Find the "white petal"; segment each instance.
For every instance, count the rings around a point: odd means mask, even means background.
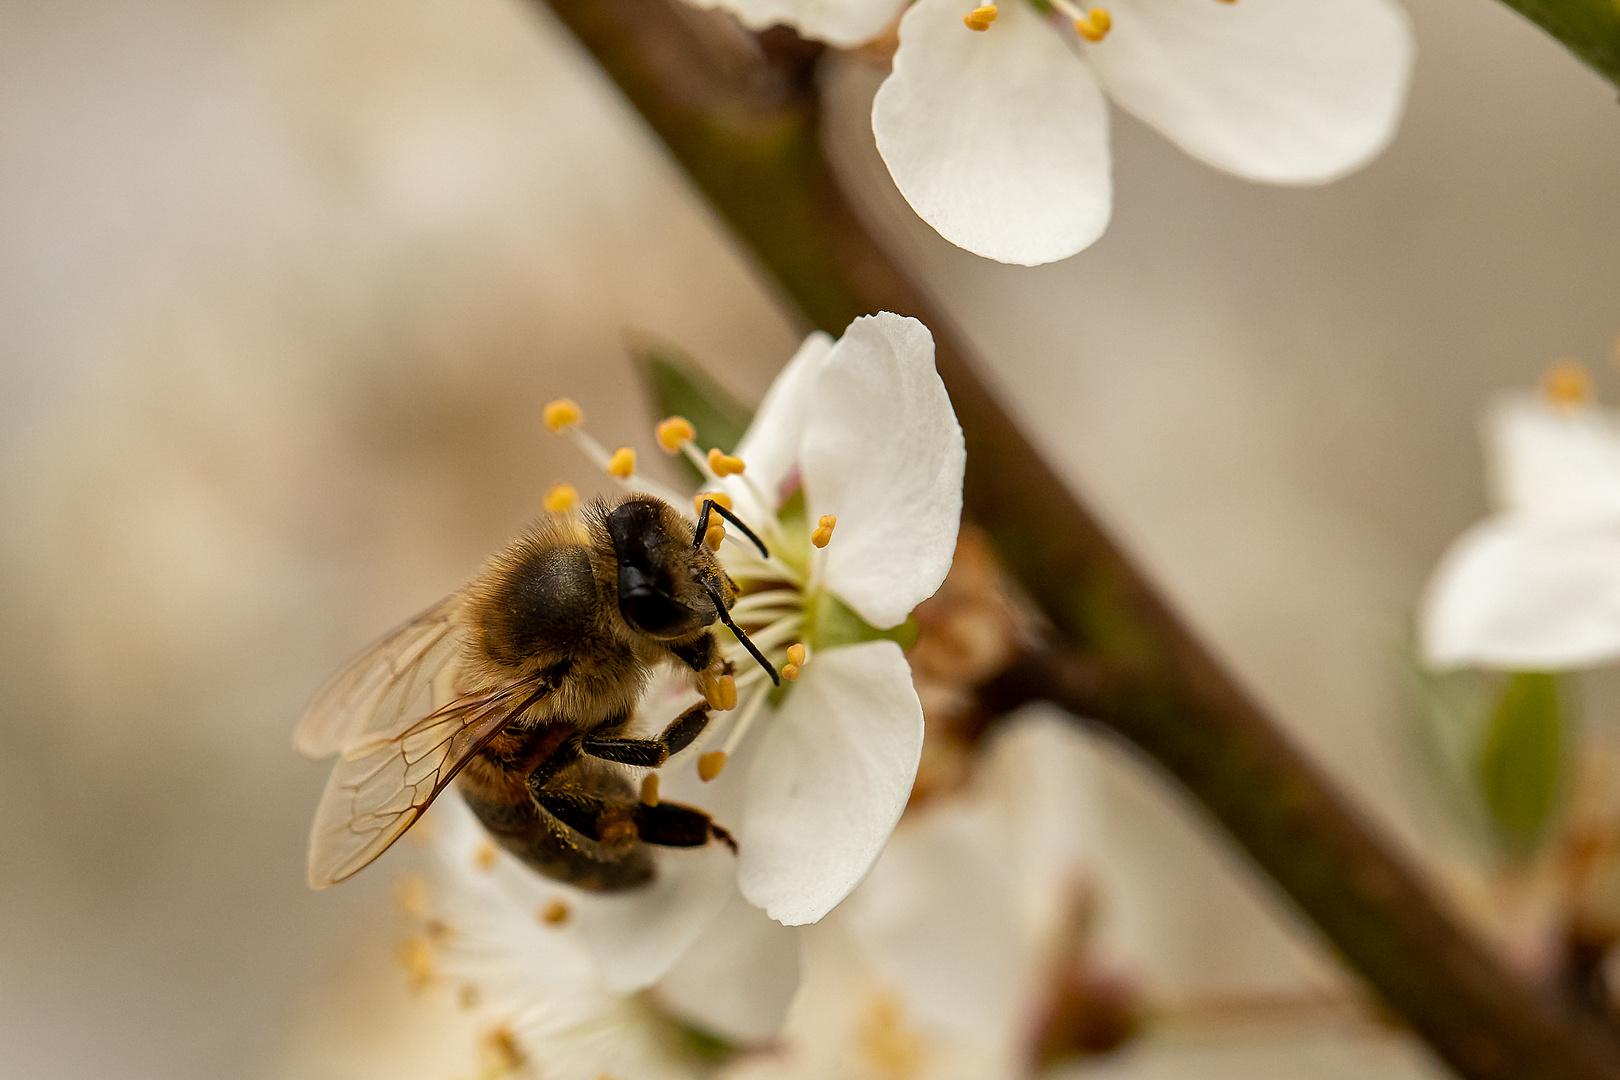
[[[1091,245],[1105,229],[1112,211],[1107,109],[1094,77],[1069,44],[1022,2],[1000,4],[998,20],[982,33],[964,27],[962,17],[973,5],[954,0],[921,0],[904,15],[892,73],[879,89],[873,103],[873,129],[878,147],[898,187],[917,213],[951,243],[998,261],[1031,265],[1063,259]]]
[[[866,874],[894,827],[909,796],[920,754],[924,722],[907,661],[894,642],[879,641],[818,652],[763,733],[747,775],[747,799],[739,840],[738,883],[745,897],[787,926],[815,922],[837,905]]]
[[[1588,666],[1620,657],[1620,527],[1599,528],[1528,520],[1521,516],[1505,516],[1486,521],[1462,536],[1439,565],[1422,609],[1420,632],[1426,660],[1439,667],[1474,665],[1515,670],[1557,670]]]
[[[583,934],[598,964],[604,985],[612,991],[627,992],[649,986],[663,976],[713,920],[731,891],[733,857],[719,845],[712,844],[698,850],[658,852],[657,876],[650,885],[629,891],[588,896],[577,905]]]
[[[834,346],[833,338],[817,330],[810,334],[774,380],[735,452],[747,463],[746,484],[741,477],[730,478],[725,484],[744,519],[748,520],[747,506],[753,502],[749,490],[758,490],[773,502],[752,512],[757,516],[773,514],[782,501],[782,487],[796,474],[811,387]]]
[[[760,30],[778,24],[792,25],[801,35],[841,48],[847,48],[867,42],[876,37],[893,22],[906,0],[693,0],[700,7],[718,7],[731,12],[751,29]]]
[[[1403,109],[1414,49],[1408,17],[1394,0],[1137,0],[1111,2],[1113,29],[1104,41],[1084,48],[1106,90],[1117,103],[1205,162],[1248,179],[1280,183],[1313,183],[1334,179],[1362,166],[1383,149],[1393,135]]]
[[[1491,459],[1493,496],[1503,508],[1542,517],[1563,519],[1620,520],[1620,431],[1611,415],[1594,407],[1559,409],[1530,396],[1518,396],[1499,401],[1485,419],[1485,436]]]
[[[828,513],[838,516],[832,543],[825,549],[827,587],[874,627],[889,628],[905,620],[917,604],[937,590],[950,567],[960,522],[965,451],[961,429],[933,362],[933,340],[926,327],[913,319],[884,313],[855,320],[826,361],[812,390],[801,453],[802,469],[811,522]]]
[[[744,1042],[760,1042],[778,1035],[799,985],[799,930],[775,923],[734,890],[726,906],[657,987],[658,999],[666,1006],[721,1037]]]
[[[886,981],[899,988],[919,1018],[935,1026],[993,1038],[1014,1027],[1027,1000],[1033,973],[1021,931],[1014,862],[1001,815],[959,798],[902,824],[848,905],[848,925]]]

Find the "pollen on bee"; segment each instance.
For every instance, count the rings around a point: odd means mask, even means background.
[[[655,428],[655,437],[661,449],[667,454],[673,455],[680,452],[682,444],[693,440],[696,434],[694,426],[686,418],[676,415],[660,421]]]
[[[1590,375],[1580,361],[1571,359],[1557,362],[1550,367],[1543,376],[1541,384],[1542,393],[1548,402],[1556,407],[1570,408],[1589,403],[1594,398]]]
[[[607,465],[607,471],[616,478],[627,479],[634,473],[636,460],[634,450],[627,446],[621,446],[613,453]]]
[[[396,902],[403,913],[413,917],[421,916],[427,910],[430,894],[428,882],[419,875],[407,874],[396,880],[394,892]]]
[[[413,991],[420,991],[432,985],[436,977],[432,944],[425,936],[412,936],[401,943],[396,958],[406,974],[409,987]]]
[[[705,545],[712,551],[718,551],[726,535],[723,523],[719,522],[711,522],[707,527],[704,539]]]
[[[741,458],[726,454],[717,448],[710,448],[707,457],[708,465],[715,475],[721,477],[744,473],[747,464]]]
[[[828,514],[820,516],[817,528],[811,533],[811,543],[818,548],[824,548],[829,544],[837,522],[836,515]]]
[[[567,483],[558,483],[550,488],[546,493],[543,499],[543,506],[547,512],[560,515],[570,513],[579,502],[579,494],[575,487]]]
[[[733,501],[729,494],[722,491],[713,491],[711,492],[701,492],[694,496],[694,513],[701,515],[705,502],[711,501],[721,508],[730,511],[735,509]]]
[[[999,13],[996,5],[992,4],[978,7],[963,16],[963,23],[968,29],[980,32],[986,31],[996,19]]]
[[[571,399],[561,398],[548,403],[543,407],[543,422],[554,432],[559,433],[565,429],[579,424],[583,418],[583,413],[579,406]]]
[[[1106,37],[1112,26],[1111,13],[1105,8],[1098,7],[1091,9],[1083,16],[1075,20],[1074,27],[1079,36],[1090,42],[1100,42]]]
[[[560,926],[568,920],[571,914],[570,906],[562,898],[553,898],[540,908],[537,916],[539,921],[543,924],[551,926]]]
[[[701,780],[705,782],[712,781],[721,773],[725,766],[727,759],[726,751],[711,751],[700,756],[698,763],[698,773]]]
[[[475,867],[480,870],[487,871],[491,870],[496,866],[497,852],[495,846],[487,840],[479,844],[473,854],[473,862]]]
[[[659,776],[655,773],[649,773],[642,779],[640,791],[640,800],[644,806],[653,807],[659,805]]]

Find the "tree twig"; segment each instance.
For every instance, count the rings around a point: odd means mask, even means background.
[[[1061,649],[1029,655],[995,692],[1049,699],[1115,730],[1177,778],[1443,1059],[1472,1080],[1620,1080],[1620,1046],[1589,1016],[1523,985],[1445,914],[1413,873],[1220,668],[1044,462],[979,380],[952,325],[887,255],[843,196],[822,150],[812,72],[819,49],[782,30],[747,36],[726,20],[670,0],[548,0],[549,5],[605,70],[696,185],[810,322],[836,335],[858,315],[886,309],[919,317],[935,334],[938,364],[967,438],[966,506],[1006,564],[1065,640]]]

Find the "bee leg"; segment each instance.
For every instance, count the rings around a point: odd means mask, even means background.
[[[690,745],[709,723],[709,706],[701,702],[679,716],[657,738],[645,739],[585,736],[580,739],[580,749],[585,754],[605,760],[632,766],[656,768],[664,764],[669,757]]]
[[[649,844],[674,847],[700,847],[713,837],[735,852],[737,844],[728,831],[717,825],[703,811],[682,804],[661,802],[651,807],[639,802],[613,800],[566,790],[540,789],[533,793],[538,804],[564,824],[589,838],[609,846],[615,846],[637,838]]]

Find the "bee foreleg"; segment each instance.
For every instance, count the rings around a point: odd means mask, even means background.
[[[710,720],[707,703],[699,703],[680,715],[657,738],[645,739],[585,736],[579,741],[582,753],[605,760],[632,766],[655,768],[661,766],[668,758],[689,746],[705,728]]]
[[[714,823],[706,813],[695,808],[676,803],[661,802],[651,807],[638,803],[633,810],[635,823],[640,839],[649,844],[676,847],[701,847],[712,838],[723,843],[735,854],[737,847],[736,842],[728,831]]]
[[[704,632],[698,637],[687,643],[668,646],[670,653],[695,672],[702,672],[709,670],[721,659],[718,645],[712,633]]]

